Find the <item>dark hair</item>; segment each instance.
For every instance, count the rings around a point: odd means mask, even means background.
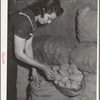
[[[36,16],[40,14],[41,14],[41,17],[44,17],[45,12],[46,13],[50,14],[54,12],[56,13],[57,17],[62,15],[63,11],[63,9],[60,4],[59,0],[40,0],[40,1],[33,3],[33,4],[28,6],[27,9],[29,9],[33,11],[35,15]]]

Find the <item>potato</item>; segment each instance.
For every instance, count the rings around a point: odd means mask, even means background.
[[[72,74],[68,76],[69,79],[75,81],[82,81],[83,77],[82,73],[81,75],[79,74]]]
[[[73,81],[72,86],[72,88],[76,91],[80,90],[82,88],[80,84],[75,81]]]
[[[62,87],[65,87],[64,83],[60,81],[58,81],[58,85]]]
[[[67,71],[70,75],[72,73],[72,69],[70,68],[68,68]]]
[[[60,68],[63,70],[67,70],[69,68],[65,67]]]
[[[59,73],[56,71],[57,70],[53,71],[54,75],[57,75]]]
[[[70,64],[70,68],[77,68],[75,64]]]
[[[73,68],[72,71],[73,74],[82,74],[81,71],[80,72],[77,68]]]
[[[68,74],[67,71],[60,69],[59,72],[60,75],[64,77],[65,76]]]
[[[67,88],[71,88],[71,83],[68,79],[65,84],[66,89]]]
[[[61,81],[62,76],[60,74],[56,74],[58,75],[55,75],[55,80],[59,81],[60,79]]]
[[[66,72],[66,76],[69,76],[69,72],[67,70]]]
[[[81,83],[80,81],[76,81],[79,86]]]
[[[76,81],[72,81],[71,88],[75,89],[79,87],[79,86]]]
[[[66,70],[69,68],[69,64],[62,64],[61,67],[61,69]]]
[[[57,70],[56,71],[60,69],[59,66],[53,66],[52,69],[53,71]]]
[[[62,77],[61,81],[64,82],[68,81],[69,80],[67,76],[63,77]]]

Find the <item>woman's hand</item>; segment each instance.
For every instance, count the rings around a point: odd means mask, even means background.
[[[36,83],[38,83],[39,79],[37,71],[35,68],[32,68],[32,74],[31,79]]]
[[[43,71],[45,74],[48,80],[54,80],[54,75],[52,70],[50,70],[52,69],[47,66],[46,65],[43,69]]]

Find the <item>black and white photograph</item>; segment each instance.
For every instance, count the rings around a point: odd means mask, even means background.
[[[5,10],[2,10],[1,13],[3,17],[1,15],[1,75],[1,100],[99,100],[98,93],[99,84],[98,78],[99,80],[99,62],[98,58],[99,54],[99,42],[98,44],[99,36],[99,28],[98,24],[99,20],[98,15],[99,9],[98,4],[99,0],[5,0]],[[3,8],[2,4],[4,4],[3,0],[1,0],[1,9]],[[4,97],[2,94],[5,93]]]

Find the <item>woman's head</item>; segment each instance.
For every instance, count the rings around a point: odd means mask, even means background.
[[[37,16],[37,21],[41,24],[48,24],[46,23],[50,24],[52,21],[53,20],[57,17],[55,13],[51,13],[51,14],[46,13],[45,12],[44,17],[40,17],[42,16],[40,15]]]
[[[62,15],[63,11],[63,9],[60,4],[59,0],[41,0],[41,2],[40,2],[43,8],[43,14],[48,13],[48,14],[55,13],[57,17],[61,15]],[[42,16],[43,16],[43,15],[42,14]]]
[[[44,21],[45,24],[48,19],[48,23],[50,23],[50,21],[51,21],[57,17],[61,16],[63,12],[63,9],[60,4],[59,0],[41,0],[37,2],[36,2],[29,6],[27,8],[33,11],[36,17],[37,16],[38,16],[38,20],[42,25]],[[41,22],[42,20],[42,24]]]

